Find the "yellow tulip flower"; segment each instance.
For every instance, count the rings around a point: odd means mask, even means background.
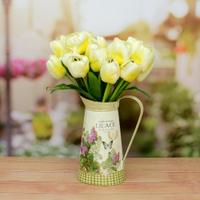
[[[77,33],[73,33],[68,35],[64,38],[61,39],[63,40],[65,44],[67,49],[70,49],[80,54],[84,54],[86,50],[89,43],[89,40],[91,36],[91,34],[87,32],[75,32]]]
[[[61,57],[62,56],[66,53],[65,50],[65,49],[61,41],[57,40],[55,40],[50,43],[50,47],[52,51],[57,57]]]
[[[151,71],[153,67],[153,64],[149,65],[149,67],[145,70],[147,71],[145,71],[139,75],[137,79],[138,81],[142,81],[148,76]]]
[[[98,36],[94,37],[91,37],[90,44],[95,44],[99,46],[99,47],[106,48],[107,46],[107,42],[104,37]]]
[[[126,62],[129,58],[129,50],[128,46],[125,41],[120,40],[119,38],[115,38],[113,42],[108,46],[108,56],[110,59],[114,59],[119,65],[121,65]]]
[[[131,61],[130,61],[124,65],[121,69],[121,78],[128,82],[131,82],[135,80],[141,72],[142,71],[142,67],[139,65]]]
[[[52,55],[47,62],[47,68],[49,72],[54,78],[59,79],[63,78],[64,77],[66,73],[66,69],[63,67],[61,62],[60,59],[59,59],[54,55]]]
[[[90,65],[93,71],[95,72],[99,72],[102,65],[105,61],[107,57],[106,49],[104,48],[99,47],[97,44],[89,44],[88,49],[87,47],[86,55],[88,56],[90,63]]]
[[[141,66],[142,68],[141,74],[138,76],[138,80],[141,81],[145,79],[150,72],[153,66],[154,54],[152,49],[147,47],[143,45],[141,45],[141,47],[140,45],[131,56],[130,58],[137,64]]]
[[[120,73],[120,69],[119,65],[116,61],[112,60],[108,61],[105,61],[100,70],[100,75],[102,80],[107,83],[114,84],[115,84],[118,79],[119,79]]]
[[[131,58],[135,63],[140,64],[143,68],[143,72],[146,71],[146,70],[148,67],[149,66],[153,63],[154,57],[154,55],[152,49],[149,48],[143,45],[141,47],[136,50],[134,54],[132,54]]]
[[[70,54],[65,54],[62,58],[62,60],[63,64],[67,67],[71,75],[75,78],[84,78],[87,74],[89,71],[89,61],[87,57],[88,56],[81,55],[75,52]]]
[[[135,52],[137,50],[143,45],[143,42],[134,38],[135,37],[128,37],[127,41],[130,51],[130,59],[131,57]]]

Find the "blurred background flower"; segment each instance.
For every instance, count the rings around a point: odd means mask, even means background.
[[[28,78],[33,79],[37,78],[43,75],[46,71],[46,60],[44,59],[31,60],[23,59],[14,59],[10,61],[11,69],[11,79],[17,78],[21,76]],[[0,77],[4,79],[6,78],[6,65],[2,64],[0,66]]]

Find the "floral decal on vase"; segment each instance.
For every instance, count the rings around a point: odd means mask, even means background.
[[[100,137],[94,127],[89,131],[83,130],[83,134],[81,142],[80,151],[80,160],[81,170],[89,172],[103,173],[106,174],[112,172],[117,171],[118,168],[120,164],[120,153],[115,151],[111,144],[110,147],[105,148],[105,141],[102,141],[101,135]],[[107,155],[102,155],[102,150],[103,148],[103,153]],[[103,157],[107,157],[104,160]],[[113,143],[113,141],[110,142]]]

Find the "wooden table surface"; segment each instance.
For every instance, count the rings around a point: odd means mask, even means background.
[[[136,158],[128,159],[126,163],[126,169],[127,179],[122,185],[106,187],[93,186],[79,183],[76,178],[78,167],[78,160],[65,158],[12,158],[0,157],[0,200],[100,200],[114,199],[117,200],[179,200],[200,200],[200,159],[194,158]]]

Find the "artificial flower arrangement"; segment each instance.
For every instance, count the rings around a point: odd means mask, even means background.
[[[80,150],[80,168],[78,177],[81,182],[89,184],[102,185],[114,185],[122,183],[125,179],[124,162],[128,153],[141,121],[143,113],[143,104],[137,97],[129,95],[121,97],[124,91],[134,89],[146,94],[146,92],[131,83],[135,81],[141,81],[145,79],[151,70],[153,65],[154,55],[153,50],[142,42],[130,36],[126,41],[115,38],[112,42],[108,43],[103,37],[96,36],[87,32],[77,32],[65,36],[61,36],[58,40],[52,41],[50,45],[54,55],[51,55],[47,63],[47,68],[51,75],[57,79],[65,78],[70,79],[72,83],[61,83],[50,89],[51,93],[58,90],[64,90],[73,89],[78,91],[85,106],[85,111]],[[139,104],[140,110],[140,114],[131,138],[125,153],[122,150],[122,146],[118,108],[120,100],[125,98],[129,98]]]
[[[90,100],[102,102],[110,102],[118,100],[124,91],[127,90],[135,89],[146,94],[144,90],[132,85],[133,81],[142,81],[145,79],[152,69],[154,57],[154,53],[152,49],[144,44],[143,42],[132,37],[129,37],[126,41],[115,38],[112,42],[108,42],[102,37],[94,35],[88,32],[76,32],[66,36],[62,36],[57,40],[52,41],[50,45],[53,55],[51,55],[47,63],[48,72],[55,78],[60,79],[66,78],[71,80],[72,84],[64,84],[66,83],[59,84],[52,88],[50,88],[51,92],[59,90],[65,90],[72,89],[78,91],[82,97],[84,97]]]
[[[43,75],[46,71],[46,60],[41,58],[32,60],[16,58],[17,59],[12,59],[10,63],[11,67],[11,77],[12,79],[20,77],[25,77],[31,79],[35,79]],[[6,77],[6,69],[5,65],[0,65],[0,77],[5,79]]]

